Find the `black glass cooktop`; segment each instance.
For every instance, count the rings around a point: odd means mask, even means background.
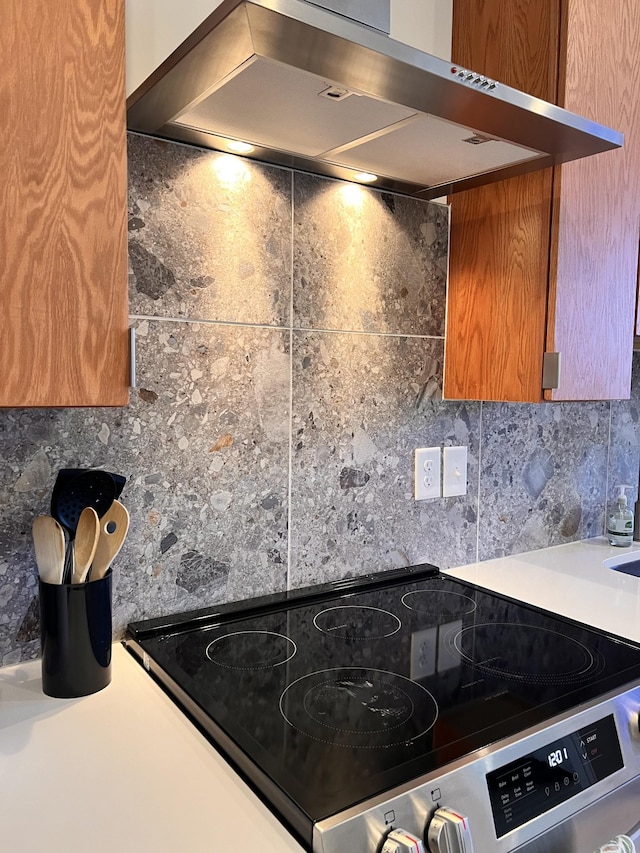
[[[130,647],[139,655],[146,653],[153,672],[299,835],[308,840],[314,822],[442,766],[493,741],[514,734],[640,677],[640,647],[450,578],[431,566],[419,566],[347,584],[330,585],[226,607],[129,625]]]

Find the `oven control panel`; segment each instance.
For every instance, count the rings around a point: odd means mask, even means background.
[[[380,796],[365,806],[316,824],[313,853],[424,853],[508,853],[533,846],[538,850],[541,835],[553,837],[553,849],[576,853],[592,849],[617,834],[629,832],[638,822],[638,803],[640,796],[640,682],[623,691],[582,706],[576,712],[506,743],[496,743],[439,773],[430,774],[391,793]]]
[[[600,781],[623,767],[623,760],[613,714],[611,714],[549,743],[522,757],[486,774],[486,779],[497,838],[524,824]]]

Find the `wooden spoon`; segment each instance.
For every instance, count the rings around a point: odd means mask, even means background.
[[[33,521],[32,530],[37,565],[41,580],[46,583],[62,584],[65,555],[65,539],[63,530],[56,520],[49,516],[39,516]]]
[[[91,570],[90,579],[92,581],[102,578],[119,552],[127,535],[129,524],[129,515],[127,510],[119,501],[114,500],[110,508],[100,520],[100,533]]]
[[[84,583],[93,561],[100,535],[100,522],[96,511],[93,507],[87,506],[81,512],[76,529],[74,551],[73,583]]]

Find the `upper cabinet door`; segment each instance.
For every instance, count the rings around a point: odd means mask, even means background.
[[[126,153],[124,81],[124,0],[57,0],[48,4],[35,0],[4,0],[0,5],[0,87],[4,135],[0,149],[0,294],[3,310],[3,326],[0,338],[0,406],[72,406],[125,405],[128,400],[127,262],[126,247]]]
[[[639,229],[637,181],[630,164],[637,161],[634,128],[638,128],[637,99],[629,90],[634,86],[631,68],[637,63],[639,24],[632,12],[633,0],[613,0],[600,10],[579,0],[468,0],[454,4],[453,60],[625,132],[625,148],[453,197],[448,314],[444,389],[446,397],[514,401],[605,399],[629,397]],[[544,392],[541,383],[544,352],[560,352],[559,388]]]
[[[561,352],[560,386],[549,395],[553,400],[628,398],[630,390],[640,228],[640,87],[636,73],[640,59],[640,17],[636,0],[610,0],[606,3],[588,3],[583,0],[567,0],[563,6],[562,58],[559,103],[567,109],[621,130],[625,138],[623,149],[563,165],[555,176],[551,251],[548,350]]]

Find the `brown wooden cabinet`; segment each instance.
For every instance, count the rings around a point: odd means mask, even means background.
[[[447,398],[524,401],[629,398],[640,226],[640,86],[636,73],[640,60],[640,21],[635,0],[610,0],[606,3],[589,3],[584,0],[454,0],[452,60],[625,133],[625,148],[450,197],[452,213],[444,393]],[[543,353],[559,351],[561,368],[558,389],[542,391]]]
[[[0,406],[69,406],[126,405],[129,385],[126,230],[126,151],[124,77],[124,0],[3,0],[0,7],[0,112],[2,116],[2,143],[0,147],[0,292],[3,325],[0,336]]]

